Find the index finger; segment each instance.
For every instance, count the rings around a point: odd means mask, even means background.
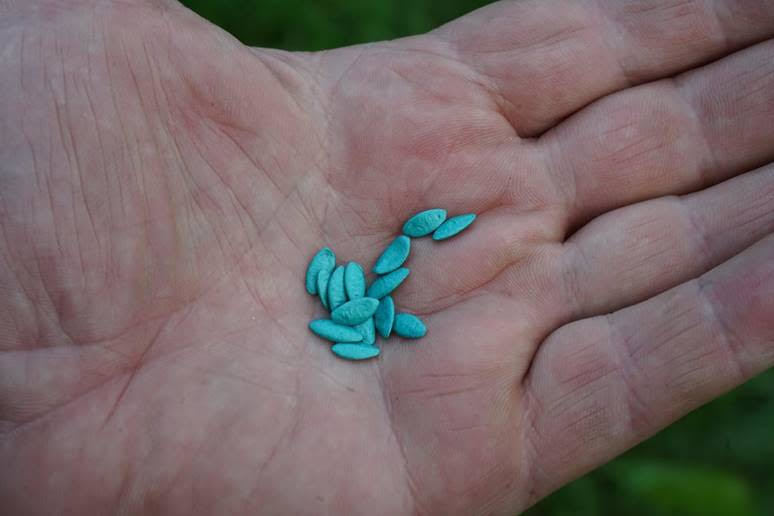
[[[456,56],[479,72],[499,101],[502,112],[520,136],[533,136],[541,133],[578,109],[607,94],[633,85],[673,75],[771,37],[774,33],[774,3],[769,0],[646,0],[634,2],[622,2],[614,0],[589,0],[581,2],[566,0],[530,0],[515,2],[500,2],[476,11],[437,30],[435,34],[448,42]]]

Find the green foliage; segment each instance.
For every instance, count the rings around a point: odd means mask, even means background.
[[[409,0],[326,0],[320,1],[284,0],[183,0],[184,4],[229,31],[246,44],[292,50],[317,50],[385,39],[425,32],[441,24],[488,3],[484,0],[460,0],[436,2]]]
[[[650,512],[703,516],[750,515],[754,514],[753,502],[750,488],[745,479],[738,475],[724,471],[718,471],[671,462],[664,462],[649,460],[627,460],[623,459],[610,466],[610,470],[614,473],[622,489],[645,501],[654,509]]]
[[[562,515],[693,516],[761,516],[774,514],[774,438],[774,369],[761,375],[732,392],[697,410],[609,464],[563,488],[527,512],[528,516]]]
[[[579,515],[680,516],[747,516],[774,514],[774,371],[769,371],[733,392],[696,411],[613,462],[565,487],[530,510],[527,515],[575,516]],[[246,44],[295,50],[316,50],[404,36],[424,32],[489,2],[482,0],[453,0],[441,2],[426,0],[329,0],[317,2],[290,0],[183,0],[185,4],[230,32]]]

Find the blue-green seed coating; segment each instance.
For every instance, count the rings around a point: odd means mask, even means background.
[[[402,266],[409,255],[410,251],[411,242],[410,238],[404,235],[396,237],[380,256],[377,260],[372,270],[375,274],[386,274]]]
[[[317,281],[317,289],[322,305],[327,309],[329,308],[327,290],[328,292],[328,285],[332,271],[326,268],[324,268],[319,270]]]
[[[380,299],[389,294],[399,286],[406,278],[410,272],[408,268],[400,268],[396,270],[378,278],[371,284],[367,291],[367,296],[377,299]]]
[[[344,274],[344,281],[345,289],[348,299],[351,300],[357,299],[365,296],[366,284],[364,272],[362,266],[356,262],[349,262],[346,266]]]
[[[364,322],[354,327],[362,335],[363,339],[360,345],[374,345],[376,338],[374,320],[372,316]]]
[[[305,280],[305,284],[307,292],[312,295],[316,295],[318,292],[318,275],[321,269],[328,269],[329,273],[332,271],[335,265],[335,255],[331,249],[327,247],[322,247],[315,255],[310,262],[307,268]]]
[[[351,326],[355,326],[360,324],[372,317],[378,306],[379,300],[369,297],[363,297],[345,303],[331,312],[331,318],[335,323]]]
[[[346,302],[346,297],[344,281],[344,274],[345,270],[344,266],[337,266],[334,270],[330,277],[328,285],[327,296],[328,305],[330,310],[334,310]]]
[[[376,357],[380,354],[380,349],[375,346],[366,346],[354,344],[339,343],[332,345],[331,349],[333,353],[342,358],[349,360],[364,360]]]
[[[331,320],[327,319],[312,320],[309,324],[309,329],[314,333],[324,339],[334,342],[353,343],[357,343],[362,341],[362,335],[355,329],[348,326],[337,324]]]
[[[380,303],[374,315],[374,319],[375,327],[379,334],[384,338],[388,338],[392,331],[394,322],[395,314],[394,302],[391,296],[388,295],[381,299]]]
[[[406,221],[403,227],[403,233],[410,237],[420,237],[428,235],[437,229],[443,223],[446,218],[447,214],[446,210],[442,209],[431,209],[416,214]]]
[[[404,313],[399,313],[395,316],[395,320],[393,329],[396,334],[404,338],[417,339],[425,336],[427,331],[425,325],[419,318],[412,314]]]
[[[449,238],[459,233],[468,227],[476,219],[476,215],[471,213],[452,217],[447,220],[439,227],[435,231],[432,238],[437,241]]]

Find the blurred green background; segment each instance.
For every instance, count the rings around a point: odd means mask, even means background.
[[[673,515],[690,516],[774,516],[774,371],[770,371],[731,393],[696,411],[613,462],[567,486],[528,511],[528,515],[604,515],[651,516]],[[183,0],[185,4],[230,32],[247,44],[296,50],[316,50],[424,32],[487,3],[480,0],[452,0],[432,2],[428,0],[329,0],[311,1],[289,0]]]

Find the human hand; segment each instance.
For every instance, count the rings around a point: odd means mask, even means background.
[[[511,514],[635,444],[676,418],[774,364],[774,184],[772,115],[774,111],[774,10],[767,0],[705,3],[653,1],[635,3],[534,1],[494,4],[424,36],[311,54],[249,49],[175,3],[164,1],[5,2],[0,9],[0,289],[0,505],[10,514],[76,513],[258,514]],[[413,212],[432,207],[480,214],[473,227],[449,242],[413,241],[410,276],[395,297],[400,308],[424,315],[429,334],[419,342],[389,340],[379,360],[355,364],[336,359],[306,325],[324,312],[302,287],[306,262],[321,245],[330,245],[341,259],[370,264]]]

